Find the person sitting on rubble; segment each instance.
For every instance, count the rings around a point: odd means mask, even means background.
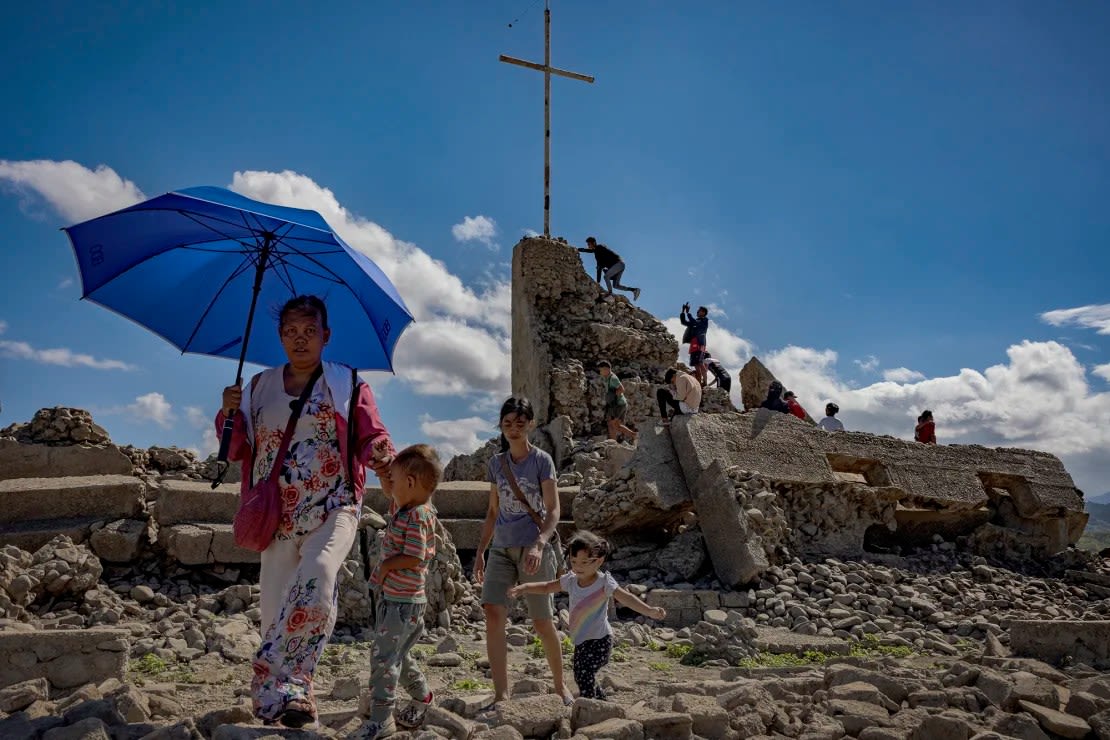
[[[924,410],[917,420],[914,435],[914,440],[923,443],[936,445],[935,424],[933,418],[932,410]]]
[[[700,406],[702,394],[702,387],[693,376],[687,373],[671,368],[665,373],[665,382],[668,387],[660,388],[657,392],[657,400],[663,425],[668,426],[673,415],[685,414],[690,415],[698,413]]]
[[[731,378],[728,372],[716,358],[712,357],[711,353],[707,351],[704,354],[704,363],[709,373],[713,375],[713,380],[707,383],[707,387],[711,386],[715,384],[724,391],[729,392],[731,388]]]
[[[626,268],[626,266],[620,255],[603,244],[598,244],[595,237],[591,236],[586,239],[587,248],[577,248],[579,253],[591,253],[595,256],[596,270],[596,282],[601,283],[603,277],[608,295],[612,295],[614,288],[628,292],[633,293],[633,300],[638,300],[641,292],[640,288],[621,285],[620,278]]]
[[[793,391],[787,390],[783,395],[783,399],[787,406],[790,414],[805,421],[807,413],[796,399],[796,395]]]
[[[818,426],[824,430],[829,432],[844,431],[845,429],[843,423],[835,417],[839,411],[839,407],[836,403],[830,402],[826,404],[825,410],[826,416],[818,422]]]
[[[780,381],[775,380],[770,384],[767,397],[760,407],[786,414],[791,414],[790,408],[782,398],[784,388]]]
[[[707,382],[707,373],[705,362],[707,344],[708,320],[708,309],[704,306],[698,307],[696,318],[690,313],[690,305],[688,301],[681,306],[679,319],[685,327],[682,343],[689,343],[689,364],[701,386],[705,386]]]

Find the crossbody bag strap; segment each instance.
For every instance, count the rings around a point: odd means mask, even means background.
[[[358,386],[357,369],[351,368],[352,391],[348,407],[347,426],[347,454],[346,458],[348,482],[351,487],[352,496],[354,493],[354,462],[355,454],[354,447],[357,441],[355,408],[358,396]]]
[[[292,410],[272,469],[269,478],[271,482],[276,482],[280,474],[297,422],[312,391],[322,374],[323,366],[319,365],[311,376]]]
[[[544,520],[532,506],[519,487],[508,463],[507,457],[510,453],[507,452],[499,457],[502,471],[508,482],[513,493],[517,500],[525,506],[530,516],[534,522],[542,531]]]

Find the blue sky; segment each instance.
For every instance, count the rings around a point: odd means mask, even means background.
[[[555,1],[553,64],[597,76],[597,83],[553,80],[553,232],[579,244],[591,233],[626,256],[628,282],[643,286],[642,306],[670,318],[685,299],[714,306],[710,348],[734,366],[758,353],[813,412],[835,397],[848,427],[907,436],[921,407],[935,409],[940,440],[1012,445],[1057,451],[1089,494],[1110,490],[1110,151],[1110,8],[1094,3],[1060,8],[1034,2],[791,4]],[[400,441],[432,440],[450,451],[492,434],[493,408],[508,390],[508,251],[524,231],[542,226],[542,75],[497,62],[498,53],[542,60],[542,2],[492,0],[481,3],[332,3],[314,10],[300,3],[179,4],[122,3],[93,10],[80,2],[0,10],[0,49],[7,114],[0,119],[0,276],[0,426],[28,419],[39,406],[88,407],[118,442],[207,447],[205,422],[235,367],[227,361],[185,356],[108,311],[79,301],[74,262],[61,226],[177,188],[211,183],[286,204],[313,207],[397,280],[420,320],[399,346],[397,378],[373,378],[386,421]]]

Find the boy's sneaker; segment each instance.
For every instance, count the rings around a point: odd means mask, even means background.
[[[640,288],[633,288],[633,292],[634,300],[637,302],[640,296],[641,290]]]
[[[379,738],[385,738],[396,734],[397,730],[397,725],[391,715],[385,722],[376,722],[367,720],[350,736],[350,740],[376,740]]]
[[[434,698],[435,697],[430,691],[426,701],[413,699],[399,712],[394,715],[397,726],[406,729],[416,729],[423,725],[425,718]]]

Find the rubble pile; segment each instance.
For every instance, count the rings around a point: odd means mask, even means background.
[[[94,423],[89,412],[82,409],[63,407],[41,408],[29,422],[12,424],[0,430],[0,438],[10,437],[22,444],[42,444],[54,446],[79,445],[101,445],[110,444],[109,434],[102,427]]]

